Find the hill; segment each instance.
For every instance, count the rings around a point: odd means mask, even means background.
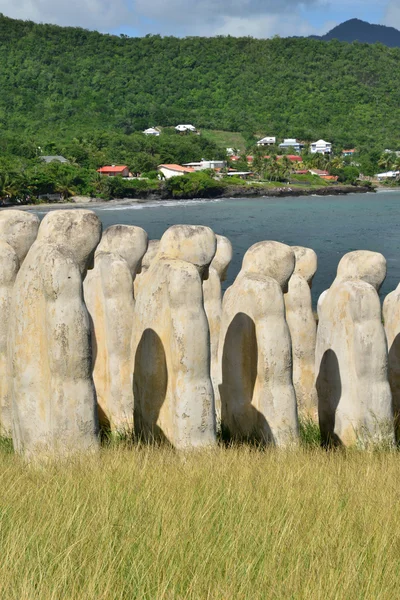
[[[306,140],[325,138],[339,146],[362,146],[383,148],[397,145],[400,114],[400,49],[356,43],[350,45],[334,40],[327,43],[306,38],[266,40],[228,37],[179,39],[174,37],[148,36],[141,38],[105,35],[76,28],[65,28],[0,17],[0,152],[33,156],[39,145],[48,154],[63,154],[63,144],[75,139],[74,157],[79,161],[83,138],[87,146],[93,143],[99,152],[111,144],[124,150],[116,160],[121,160],[127,150],[134,152],[141,148],[131,134],[152,125],[169,126],[188,121],[201,129],[238,132],[250,140],[255,132],[280,137],[295,137]],[[149,143],[150,152],[157,152],[151,144],[162,144],[163,135]],[[168,150],[160,155],[168,163]],[[199,142],[198,157],[203,155]]]
[[[323,36],[310,36],[314,39],[325,41],[329,41],[334,39],[345,42],[352,42],[357,41],[371,44],[379,42],[389,47],[400,47],[400,31],[395,28],[381,25],[371,24],[359,19],[351,19],[337,26]]]

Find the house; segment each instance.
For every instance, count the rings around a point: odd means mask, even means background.
[[[238,177],[242,179],[247,179],[253,175],[253,172],[249,171],[231,171],[231,170],[227,173],[225,174],[228,176],[233,176]]]
[[[63,156],[59,156],[57,155],[53,156],[49,155],[50,156],[40,156],[40,159],[47,163],[55,162],[64,163],[68,163],[69,161],[65,158]]]
[[[342,150],[342,156],[355,156],[353,155],[357,152],[355,151],[357,150],[353,149]]]
[[[304,147],[304,144],[300,142],[299,143],[296,139],[290,138],[286,138],[288,139],[284,139],[283,143],[279,144],[280,149],[284,149],[293,148],[296,152],[300,152]]]
[[[257,146],[271,145],[275,145],[276,143],[276,137],[269,137],[267,136],[258,141],[257,142]]]
[[[176,131],[183,133],[188,131],[192,132],[196,132],[196,128],[193,125],[189,124],[180,124],[175,127]]]
[[[191,167],[196,171],[198,171],[206,169],[220,169],[226,167],[226,161],[216,160],[202,160],[198,162],[184,163],[185,164],[183,166],[187,167]]]
[[[400,171],[388,171],[388,172],[377,174],[376,177],[379,180],[377,181],[381,181],[389,179],[396,179],[400,177]]]
[[[230,157],[235,155],[234,149],[229,147],[230,148],[226,148],[226,152],[227,156],[231,156]]]
[[[132,177],[131,173],[129,172],[129,168],[126,166],[118,166],[112,165],[110,166],[106,166],[102,167],[97,170],[100,174],[107,176],[116,176],[118,175],[124,177]]]
[[[313,154],[317,153],[324,154],[330,154],[332,151],[332,144],[321,139],[317,141],[310,144],[310,152]]]
[[[320,177],[326,177],[330,175],[328,171],[315,168],[308,169],[311,174],[316,175]]]
[[[159,136],[160,135],[160,131],[156,128],[151,127],[143,131],[144,134],[147,135]]]
[[[194,173],[195,169],[191,167],[178,165],[179,164],[162,164],[158,166],[158,171],[162,173],[166,179],[176,176],[185,175],[185,174]]]

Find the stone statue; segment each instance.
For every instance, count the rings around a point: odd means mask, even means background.
[[[153,261],[157,255],[159,247],[160,240],[155,239],[149,241],[147,250],[142,260],[142,265],[140,273],[139,272],[134,280],[134,292],[136,298],[142,285],[145,280],[146,275]]]
[[[245,253],[241,271],[233,284],[224,295],[218,355],[222,370],[222,380],[220,386],[223,431],[233,439],[241,439],[284,446],[296,442],[298,438],[298,424],[296,400],[292,379],[291,339],[285,316],[284,294],[295,265],[295,257],[291,248],[278,242],[264,241],[254,245]]]
[[[293,380],[299,411],[317,421],[317,401],[315,385],[315,351],[317,324],[312,308],[311,287],[313,278],[317,269],[317,255],[312,249],[295,246],[292,248],[296,260],[295,269],[289,281],[288,290],[284,297],[286,310],[286,317],[292,340],[293,370]]]
[[[220,381],[220,372],[218,358],[218,347],[222,309],[222,299],[221,282],[225,281],[228,268],[233,256],[232,245],[228,238],[216,234],[217,242],[217,250],[213,260],[210,266],[208,279],[203,282],[204,306],[209,325],[210,333],[211,363],[211,377],[213,385],[217,423],[217,427],[220,428],[221,418],[221,403],[218,385]]]
[[[210,372],[209,329],[203,303],[202,281],[208,277],[208,269],[216,251],[216,236],[208,227],[184,225],[177,225],[168,229],[162,237],[157,256],[151,264],[136,301],[132,342],[134,361],[134,410],[135,432],[144,440],[166,441],[178,449],[198,448],[213,445],[216,441],[214,402]]]
[[[399,444],[400,440],[400,284],[394,291],[386,296],[383,306],[383,314],[384,324],[388,345],[388,368],[389,380],[392,396],[392,402],[394,417],[396,439]]]
[[[10,438],[12,429],[11,414],[11,401],[9,391],[9,386],[7,348],[7,338],[9,322],[10,306],[13,288],[18,271],[25,258],[30,247],[36,238],[39,225],[38,217],[24,211],[12,210],[5,210],[0,212],[0,312],[1,316],[0,323],[0,434]]]
[[[330,289],[323,293],[318,305],[319,323],[317,333],[316,356],[316,382],[320,428],[324,445],[365,445],[384,442],[391,444],[393,440],[393,425],[391,395],[387,371],[387,346],[382,320],[378,291],[386,276],[386,260],[381,254],[368,251],[357,251],[346,254],[339,263],[337,276]]]
[[[61,210],[48,213],[41,223],[37,239],[31,248],[17,276],[14,288],[9,329],[9,364],[11,383],[14,449],[28,457],[51,454],[66,455],[73,452],[97,447],[98,424],[96,399],[91,370],[91,349],[89,317],[83,299],[82,279],[85,275],[101,236],[101,223],[93,212],[85,210]]]
[[[93,359],[93,376],[97,397],[100,425],[115,431],[128,433],[133,431],[133,406],[131,342],[134,313],[134,305],[133,282],[136,275],[140,271],[142,258],[146,251],[148,242],[147,233],[140,227],[124,225],[113,225],[106,230],[96,251],[94,268],[89,271],[84,283],[84,297],[91,318]]]

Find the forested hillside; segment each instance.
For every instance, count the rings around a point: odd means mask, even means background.
[[[182,39],[156,36],[133,38],[105,35],[80,29],[37,24],[0,17],[0,105],[1,149],[13,149],[16,143],[25,145],[24,153],[31,154],[33,145],[54,142],[57,147],[60,140],[109,133],[127,135],[153,125],[174,125],[180,122],[193,122],[197,127],[242,132],[248,135],[256,133],[312,140],[322,137],[342,146],[373,146],[378,148],[397,146],[400,117],[400,49],[356,43],[350,45],[336,41],[325,43],[310,39],[279,39],[265,40],[227,37]]]

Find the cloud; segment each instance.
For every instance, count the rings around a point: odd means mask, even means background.
[[[124,0],[13,0],[12,4],[9,0],[0,0],[0,12],[12,18],[64,25],[80,26],[91,29],[110,29],[114,27],[118,27],[125,22],[128,17],[133,18]]]
[[[390,0],[387,6],[385,13],[384,23],[389,26],[395,27],[400,29],[400,0]]]

